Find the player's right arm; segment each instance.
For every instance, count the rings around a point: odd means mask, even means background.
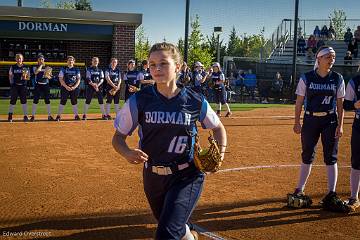
[[[105,78],[108,84],[109,85],[113,88],[117,88],[116,87],[113,82],[112,82],[110,78],[110,74],[108,70],[106,71],[105,72]]]
[[[294,133],[299,134],[301,133],[301,129],[302,127],[300,122],[300,118],[303,104],[304,102],[306,91],[306,85],[304,80],[302,79],[306,77],[301,77],[297,86],[296,93],[297,95],[295,107],[295,120],[293,128]]]
[[[10,67],[9,71],[8,75],[9,73],[9,80],[11,86],[13,83],[13,74],[12,67]]]
[[[148,155],[140,149],[136,148],[132,149],[128,146],[126,142],[127,136],[130,136],[136,128],[138,124],[138,112],[136,104],[136,96],[132,96],[124,105],[118,113],[114,122],[114,126],[116,130],[112,140],[112,144],[116,152],[123,156],[129,163],[136,164],[142,163],[148,160]]]
[[[70,91],[70,87],[66,85],[65,81],[64,80],[64,69],[62,68],[59,73],[58,78],[59,76],[59,81],[62,87],[63,86],[66,90]]]

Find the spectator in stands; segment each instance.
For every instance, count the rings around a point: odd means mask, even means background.
[[[351,41],[353,37],[353,35],[350,28],[347,28],[347,31],[344,35],[344,42],[348,45]]]
[[[259,80],[258,87],[259,87],[260,99],[261,103],[266,104],[270,103],[269,102],[269,99],[271,87],[272,81],[267,79],[261,79],[263,80]]]
[[[304,56],[305,54],[305,49],[306,43],[304,37],[301,35],[298,40],[297,45],[297,54],[300,55]]]
[[[320,47],[325,45],[325,44],[324,40],[320,38],[317,42],[316,48],[319,49]]]
[[[350,43],[349,42],[348,48],[347,50],[351,52],[355,59],[356,57],[357,59],[358,53],[358,43],[354,37]]]
[[[344,59],[344,64],[350,64],[351,66],[352,62],[352,55],[351,51],[347,51],[345,56]]]
[[[314,58],[314,54],[311,48],[308,48],[306,54],[306,63],[311,64],[313,63]]]
[[[244,84],[245,74],[244,70],[239,70],[238,75],[236,81],[235,88],[235,92],[237,93],[241,93],[242,89],[243,91]]]
[[[280,72],[277,72],[274,79],[272,83],[272,91],[274,95],[275,101],[275,102],[279,102],[282,97],[283,85],[283,80],[281,75]]]
[[[328,39],[332,40],[336,40],[336,34],[335,30],[331,24],[328,30]]]
[[[360,41],[360,24],[358,27],[357,25],[357,30],[354,31],[354,37],[356,40],[358,44]]]
[[[317,49],[317,41],[314,36],[315,35],[310,35],[307,41],[307,47],[306,51],[307,50],[310,48],[313,53],[316,53]]]
[[[321,35],[321,39],[326,40],[328,39],[329,32],[327,27],[328,26],[324,25],[321,30],[320,37]]]
[[[313,36],[314,35],[316,39],[319,39],[321,34],[321,32],[319,28],[319,26],[316,26],[313,32]]]

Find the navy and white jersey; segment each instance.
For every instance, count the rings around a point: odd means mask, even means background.
[[[360,100],[360,74],[349,81],[347,86],[346,89],[345,100],[351,101],[355,103],[356,101]],[[356,114],[360,115],[360,109],[357,109],[355,110]]]
[[[223,73],[221,72],[213,72],[210,77],[212,82],[213,82],[215,90],[216,89],[224,88],[224,84],[223,82],[219,83],[216,82],[221,81],[225,81],[225,77]]]
[[[143,80],[151,80],[152,78],[152,77],[150,73],[150,69],[148,68],[146,69],[142,69],[141,73],[143,74]]]
[[[70,86],[74,86],[81,77],[79,68],[74,67],[70,68],[67,66],[62,68],[61,67],[59,74],[59,78],[62,77],[66,85]]]
[[[186,87],[182,88],[178,95],[169,99],[160,94],[154,86],[150,86],[138,92],[129,98],[117,115],[114,125],[117,131],[124,135],[131,135],[134,130],[139,126],[138,131],[140,139],[139,144],[139,148],[149,155],[149,163],[155,165],[165,165],[171,163],[176,163],[181,164],[185,162],[189,162],[193,160],[194,143],[197,132],[196,122],[199,121],[203,128],[212,129],[217,127],[220,122],[219,118],[202,95]]]
[[[117,68],[113,69],[110,67],[109,68],[105,70],[105,77],[109,77],[112,82],[116,85],[118,85],[121,81],[121,73],[120,69],[116,67]]]
[[[86,73],[86,83],[90,84],[89,83],[90,81],[97,84],[101,82],[104,78],[104,74],[102,70],[98,67],[90,66],[92,67],[87,68]]]
[[[11,86],[13,84],[20,85],[24,85],[26,84],[26,80],[22,78],[23,70],[23,69],[28,67],[25,64],[19,67],[16,63],[15,65],[12,65],[9,70],[9,76],[11,76],[10,81]]]
[[[320,76],[314,70],[309,72],[308,72],[301,76],[296,90],[297,95],[305,97],[304,106],[305,111],[316,112],[325,112],[336,111],[337,99],[345,97],[345,84],[342,75],[336,72],[332,71],[325,77],[323,78]]]
[[[132,70],[134,71],[126,71],[124,75],[124,82],[126,85],[126,89],[128,89],[128,86],[131,85],[136,87],[139,88],[140,84],[140,80],[142,80],[144,79],[144,75],[138,71],[136,70]]]
[[[43,67],[41,69],[37,74],[35,73],[37,69],[38,69],[40,65],[35,65],[37,66],[33,66],[32,72],[34,73],[35,77],[35,83],[42,84],[47,84],[49,83],[49,79],[45,78],[44,75],[45,70],[46,66],[44,64]]]
[[[202,83],[201,84],[203,77],[204,79],[204,74],[206,74],[205,72],[201,71],[194,71],[193,73],[193,77],[194,87],[200,87]]]

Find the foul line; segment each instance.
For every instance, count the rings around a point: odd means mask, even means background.
[[[288,165],[266,165],[252,166],[233,168],[220,170],[216,173],[222,173],[229,172],[246,170],[259,169],[277,168],[286,168],[299,167],[302,165],[298,164],[290,164]],[[311,165],[314,167],[323,167],[327,165],[325,165]],[[349,168],[352,166],[338,166],[338,168]]]
[[[211,239],[218,240],[226,240],[226,239],[219,236],[214,233],[210,232],[207,230],[197,225],[193,224],[194,229],[200,234],[205,236]]]

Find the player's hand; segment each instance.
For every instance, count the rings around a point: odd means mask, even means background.
[[[301,132],[302,127],[300,123],[295,123],[293,127],[293,129],[294,133],[298,134],[302,133]]]
[[[134,164],[139,164],[144,162],[148,160],[148,155],[146,153],[139,149],[132,149],[134,150],[130,150],[125,156],[126,159],[129,163]]]
[[[360,100],[359,100],[355,102],[354,105],[355,109],[359,109],[360,107]]]
[[[67,91],[72,91],[72,88],[68,86],[65,87]]]
[[[339,138],[342,137],[343,133],[343,127],[341,126],[337,126],[335,134],[335,138]]]

